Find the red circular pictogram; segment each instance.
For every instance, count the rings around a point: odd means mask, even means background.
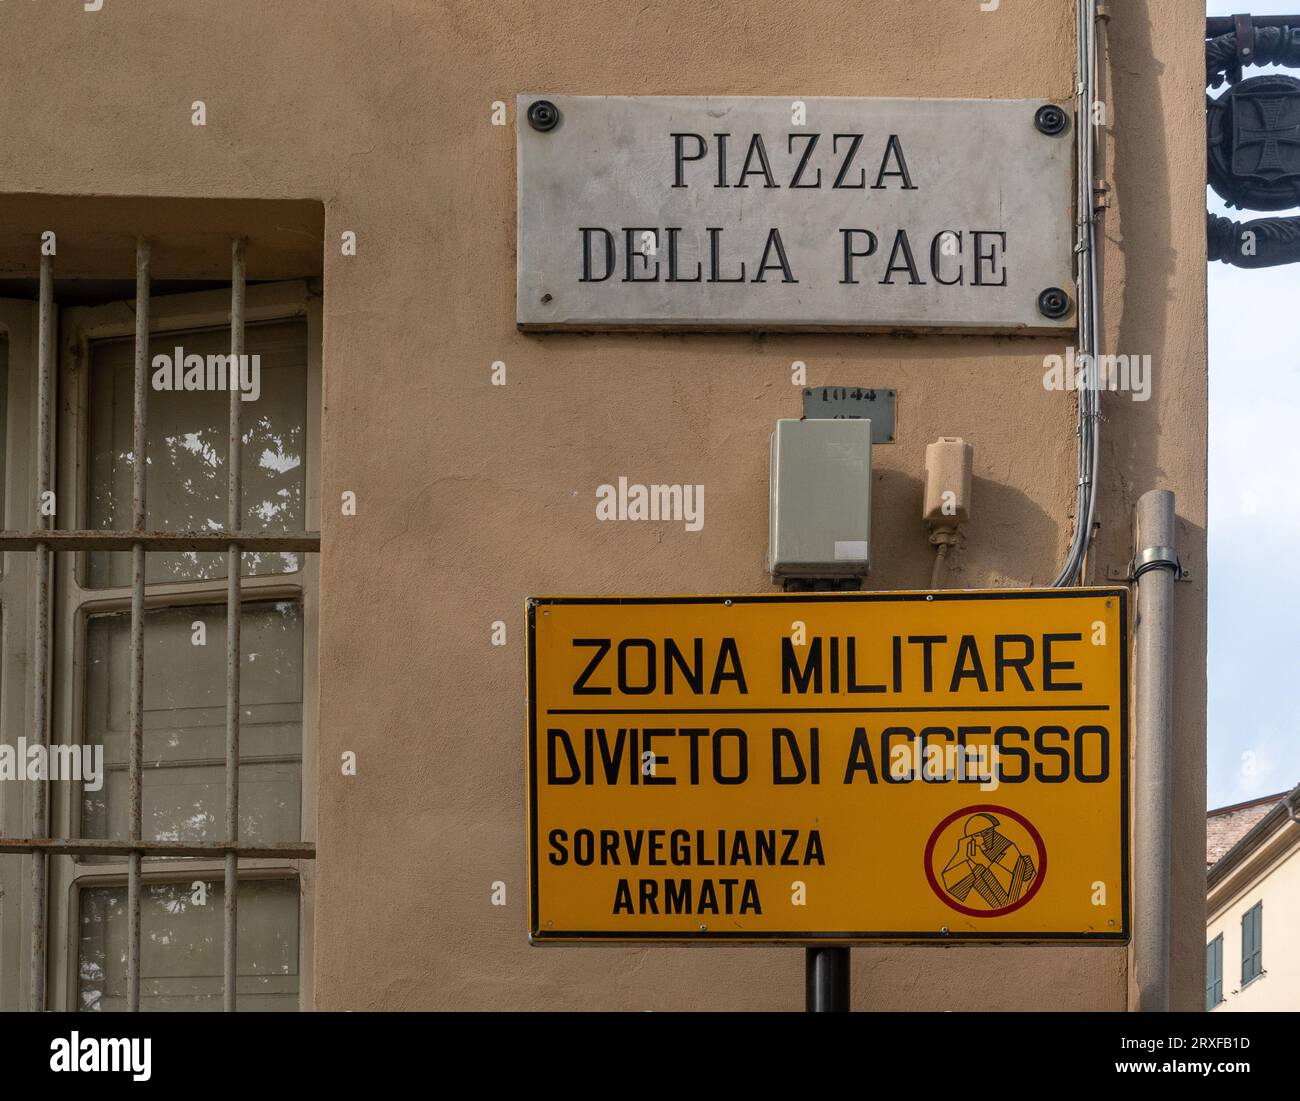
[[[947,906],[965,915],[981,918],[996,917],[1011,913],[1023,907],[1037,894],[1045,878],[1047,866],[1046,848],[1039,831],[1021,814],[1004,806],[989,804],[979,804],[965,807],[951,813],[934,828],[926,844],[924,858],[926,877],[933,891]],[[948,890],[935,873],[934,854],[938,840],[954,821],[976,815],[1004,815],[1022,827],[1036,849],[1037,862],[1033,867],[1033,874],[1021,894],[1004,906],[982,909],[966,906]]]

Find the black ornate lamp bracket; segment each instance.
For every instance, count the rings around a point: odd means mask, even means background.
[[[1243,78],[1245,67],[1270,65],[1300,68],[1300,17],[1268,17],[1269,26],[1246,15],[1236,15],[1227,32],[1206,37],[1206,82],[1211,89],[1228,83],[1228,90],[1216,99],[1207,98],[1207,172],[1209,184],[1230,208],[1264,211],[1300,207],[1300,78],[1276,73]],[[1300,261],[1300,216],[1267,217],[1241,222],[1207,213],[1208,258],[1243,268],[1267,267]]]

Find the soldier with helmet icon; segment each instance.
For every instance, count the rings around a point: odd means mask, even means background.
[[[958,840],[955,853],[942,871],[944,889],[963,904],[973,890],[990,909],[1000,909],[1017,901],[1037,873],[1032,857],[1022,853],[1017,845],[998,830],[1000,820],[989,813],[976,813],[967,818],[962,836]]]

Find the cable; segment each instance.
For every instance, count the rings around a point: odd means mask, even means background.
[[[1076,121],[1077,167],[1077,232],[1076,236],[1077,340],[1080,360],[1086,365],[1078,392],[1077,427],[1078,448],[1075,527],[1064,565],[1051,587],[1064,587],[1079,583],[1090,540],[1096,508],[1100,442],[1100,387],[1095,360],[1099,334],[1096,306],[1097,281],[1095,247],[1094,171],[1095,149],[1094,121],[1097,17],[1096,0],[1079,0],[1077,7],[1077,69],[1078,73]]]
[[[931,589],[938,589],[943,578],[945,563],[950,544],[945,541],[936,544],[936,555],[932,571]]]

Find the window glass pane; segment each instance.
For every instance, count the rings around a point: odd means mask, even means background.
[[[196,904],[192,882],[203,877],[197,873],[182,883],[145,884],[141,893],[141,1010],[170,1011],[221,1010],[223,983],[223,883],[220,872],[208,874],[204,904]],[[238,888],[236,999],[240,1010],[297,1010],[299,981],[298,883],[292,880],[243,880]],[[80,891],[80,935],[78,1009],[95,1011],[126,1011],[127,893],[125,885],[87,888]]]
[[[306,323],[297,321],[247,326],[246,353],[258,359],[258,398],[242,402],[241,467],[244,530],[280,533],[305,530]],[[158,390],[151,387],[147,396],[147,433],[146,526],[152,530],[200,531],[227,528],[229,408],[229,390]],[[92,344],[89,403],[89,526],[93,529],[129,530],[132,526],[134,352],[132,339],[113,339]],[[220,578],[226,575],[224,552],[153,553],[147,557],[146,581],[152,583]],[[154,335],[149,355],[184,356],[226,356],[229,351],[229,330],[224,328]],[[128,586],[131,581],[131,555],[124,552],[90,552],[87,581],[88,587]],[[244,553],[242,572],[247,575],[293,572],[302,566],[300,553]]]
[[[145,617],[144,764],[142,779],[142,830],[144,839],[215,842],[225,839],[225,655],[226,609],[222,604],[148,610]],[[287,841],[300,839],[301,803],[303,632],[301,606],[290,601],[243,604],[241,622],[240,839],[242,843]],[[82,835],[91,838],[127,837],[130,718],[130,613],[91,616],[87,621],[86,744],[104,746],[105,781],[98,792],[82,789]]]

